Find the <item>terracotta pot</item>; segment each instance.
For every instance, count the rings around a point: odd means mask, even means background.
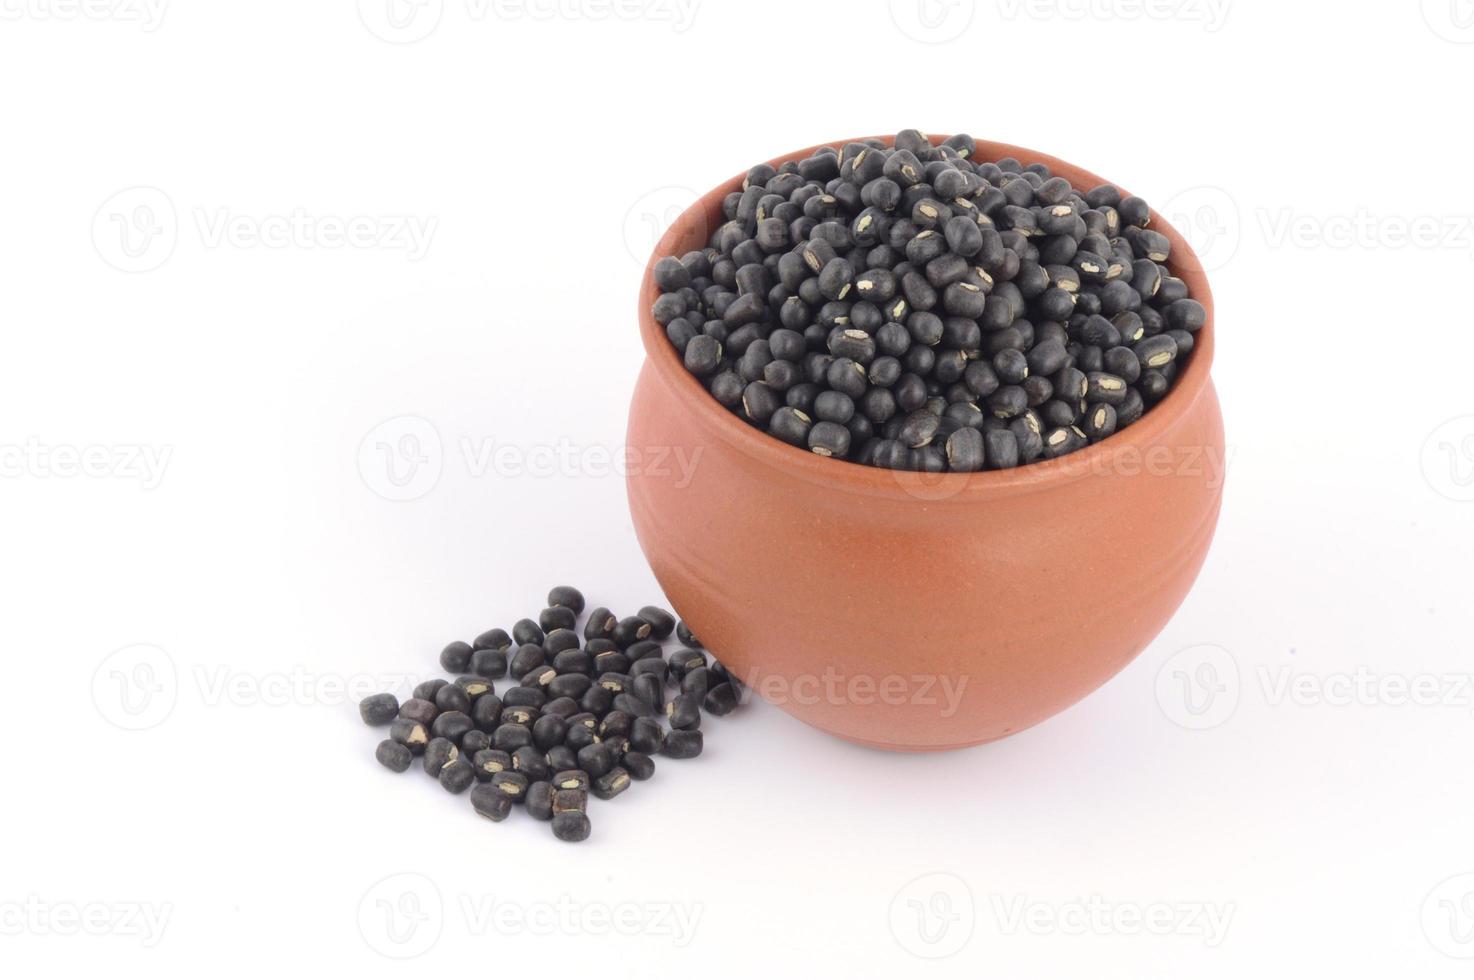
[[[854,742],[894,750],[939,750],[984,743],[1030,727],[1078,701],[1118,672],[1157,635],[1183,599],[1205,559],[1220,508],[1224,444],[1219,403],[1209,376],[1214,354],[1213,304],[1207,281],[1186,240],[1154,212],[1151,223],[1172,241],[1173,269],[1209,311],[1189,361],[1168,396],[1134,425],[1079,453],[1009,471],[933,475],[899,472],[817,457],[757,431],[721,407],[686,370],[649,310],[658,293],[650,270],[657,257],[698,249],[721,220],[721,199],[740,184],[740,176],[708,193],[674,222],[654,251],[639,294],[639,324],[647,356],[631,403],[629,502],[640,544],[669,600],[715,656],[740,674],[753,690],[813,726]],[[978,157],[1039,162],[1087,189],[1105,181],[1075,166],[1026,148],[979,142]],[[771,161],[803,158],[812,148]]]

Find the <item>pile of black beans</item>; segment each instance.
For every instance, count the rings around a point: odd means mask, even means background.
[[[1080,190],[1038,163],[976,160],[974,139],[961,134],[936,144],[917,130],[904,130],[890,146],[876,140],[822,148],[803,161],[754,166],[724,202],[725,220],[703,249],[660,259],[653,269],[660,295],[652,312],[685,362],[717,401],[760,430],[815,454],[883,467],[931,472],[1003,469],[1072,453],[1130,425],[1167,394],[1205,321],[1205,309],[1169,270],[1170,242],[1151,226],[1148,204],[1109,185]]]
[[[499,823],[519,803],[535,818],[550,821],[556,838],[579,842],[589,837],[588,796],[611,799],[655,773],[654,755],[686,760],[703,751],[702,715],[727,715],[738,705],[743,689],[739,679],[709,657],[687,627],[662,608],[652,605],[622,619],[600,606],[583,618],[582,641],[576,627],[586,603],[578,589],[562,585],[551,590],[539,618],[518,620],[511,632],[492,628],[468,642],[452,642],[440,653],[440,666],[457,679],[424,681],[402,705],[391,692],[372,696],[359,703],[362,720],[372,726],[390,725],[389,736],[377,746],[376,759],[394,772],[405,772],[415,760],[450,793],[469,790],[475,812]],[[667,655],[662,644],[674,634],[680,645]],[[495,682],[509,676],[514,683],[498,693]]]

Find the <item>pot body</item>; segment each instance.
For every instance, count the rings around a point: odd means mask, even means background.
[[[1174,390],[1136,424],[1077,454],[1004,472],[932,475],[897,472],[818,458],[760,433],[720,407],[684,369],[648,310],[656,292],[648,272],[641,294],[641,320],[647,353],[630,408],[628,444],[647,464],[631,471],[626,484],[638,539],[666,596],[706,646],[757,693],[814,727],[868,746],[911,751],[957,748],[993,740],[1034,725],[1081,699],[1118,672],[1156,636],[1185,597],[1206,556],[1219,513],[1225,462],[1221,409],[1208,374],[1212,351],[1212,296],[1181,235],[1157,222],[1174,244],[1175,269],[1209,309],[1209,322]],[[653,258],[701,247],[719,220],[724,185],[708,195],[673,225]],[[1042,161],[1074,181],[1098,178],[1031,150],[980,143],[980,152]]]

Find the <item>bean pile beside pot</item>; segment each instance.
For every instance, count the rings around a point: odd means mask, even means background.
[[[389,725],[389,737],[378,745],[375,758],[390,771],[405,772],[418,756],[423,770],[453,794],[469,790],[475,812],[499,823],[520,803],[536,819],[548,821],[559,840],[580,841],[589,837],[588,795],[609,800],[655,773],[654,755],[680,759],[697,757],[703,752],[702,714],[727,715],[738,705],[743,686],[720,663],[709,659],[692,633],[663,608],[646,605],[637,615],[619,618],[602,606],[587,613],[581,636],[575,629],[586,602],[578,590],[564,585],[553,589],[537,620],[520,619],[510,632],[491,628],[471,642],[453,641],[440,654],[440,667],[458,678],[421,683],[403,705],[389,692],[360,701],[361,720],[372,726]],[[498,695],[495,682],[510,675],[516,682]],[[666,656],[662,643],[674,635],[680,645]]]
[[[904,130],[890,146],[876,140],[822,148],[801,161],[755,166],[723,203],[724,218],[704,249],[659,259],[652,271],[661,293],[651,311],[687,367],[719,402],[756,428],[814,454],[883,467],[931,472],[1005,469],[1078,451],[1134,423],[1166,396],[1206,320],[1205,309],[1169,269],[1171,242],[1151,224],[1147,203],[1110,185],[1078,189],[1040,164],[1007,159],[979,161],[974,139],[960,134],[935,145],[918,130]]]

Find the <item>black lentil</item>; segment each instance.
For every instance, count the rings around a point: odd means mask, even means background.
[[[615,766],[603,775],[594,779],[593,783],[590,789],[593,794],[600,799],[607,800],[611,799],[623,792],[629,787],[631,780],[629,772],[621,766]]]
[[[977,158],[975,141],[962,133],[937,144],[909,129],[888,146],[874,141],[820,149],[802,162],[750,170],[743,190],[728,197],[726,218],[694,260],[664,256],[654,267],[660,295],[652,310],[693,374],[705,378],[716,400],[779,439],[814,454],[892,468],[965,471],[1006,469],[1084,448],[1131,424],[1166,395],[1208,316],[1171,269],[1170,241],[1152,223],[1146,203],[1113,187],[1077,188],[1039,164]],[[1115,409],[1115,425],[1087,409],[1093,404]],[[1091,391],[1075,393],[1077,381],[1093,374]]]
[[[555,812],[552,821],[552,829],[555,836],[560,840],[571,842],[580,842],[587,839],[591,832],[591,825],[589,819],[584,813],[572,810],[561,812]]]
[[[661,749],[661,753],[669,757],[681,759],[693,758],[700,755],[704,746],[703,733],[699,730],[673,730],[667,736]]]
[[[400,707],[398,700],[393,694],[381,693],[364,699],[359,704],[360,716],[364,723],[371,726],[380,726],[390,724],[399,715]]]
[[[462,793],[475,782],[475,773],[471,765],[462,759],[457,758],[446,765],[440,770],[438,779],[443,789],[454,794]]]
[[[622,759],[622,765],[632,779],[643,781],[649,779],[654,774],[655,766],[654,760],[646,753],[635,750],[631,750],[624,753]]]
[[[435,697],[436,707],[442,712],[454,712],[469,713],[471,706],[471,698],[463,688],[455,685],[447,685],[439,690]]]
[[[548,607],[564,607],[569,609],[576,615],[582,613],[585,607],[585,600],[582,592],[572,586],[562,585],[551,589],[547,597]]]
[[[666,706],[666,714],[672,728],[679,730],[690,730],[699,728],[701,719],[700,712],[701,699],[695,695],[687,694],[681,694],[669,702]]]
[[[398,713],[400,718],[428,725],[434,721],[439,712],[433,702],[418,698],[412,698],[401,705]]]
[[[527,811],[533,818],[543,821],[549,821],[553,818],[552,805],[553,788],[551,783],[541,780],[531,784],[528,788],[525,799],[525,804]]]
[[[455,641],[444,647],[440,655],[439,661],[441,666],[446,672],[456,674],[464,673],[468,668],[473,648],[467,643],[460,641]]]
[[[390,739],[395,742],[407,748],[413,754],[422,754],[430,739],[430,735],[422,723],[406,718],[400,717],[393,722],[390,729]]]
[[[405,772],[411,764],[414,755],[408,747],[392,739],[384,739],[376,748],[375,757],[380,764],[394,772]]]
[[[490,784],[480,784],[471,791],[471,802],[476,813],[497,822],[504,820],[510,814],[513,804],[513,800]]]
[[[510,635],[504,630],[499,628],[493,628],[477,636],[472,643],[473,650],[492,649],[506,651],[512,643]]]
[[[475,753],[472,758],[472,763],[478,779],[489,782],[496,773],[511,770],[512,766],[512,758],[508,752],[495,749],[484,749]]]
[[[443,737],[435,737],[428,743],[422,757],[422,767],[427,774],[433,777],[438,777],[442,768],[447,764],[459,758],[459,750],[455,743]]]
[[[506,675],[508,664],[505,648],[484,648],[474,651],[470,661],[470,669],[472,673],[488,679],[497,679]]]
[[[556,836],[575,841],[588,837],[587,800],[590,793],[607,800],[654,774],[654,753],[687,759],[700,754],[705,743],[699,730],[703,706],[713,715],[728,713],[738,702],[736,679],[706,654],[685,623],[660,606],[643,606],[637,615],[618,619],[605,606],[592,610],[579,633],[583,594],[566,585],[553,589],[537,618],[518,620],[512,631],[488,630],[471,643],[452,643],[442,651],[441,666],[459,676],[421,683],[402,705],[392,694],[374,695],[360,703],[360,716],[369,724],[390,724],[389,737],[375,748],[376,759],[389,770],[403,772],[418,755],[423,769],[451,793],[471,792],[473,809],[492,820],[503,820],[514,805],[525,802],[534,818],[553,821]],[[790,354],[820,341],[838,353],[802,370],[822,376],[836,364],[863,375],[867,364],[878,367],[884,380],[898,375],[902,368],[893,355],[878,356],[871,337],[886,324],[877,305],[827,298],[810,322],[778,340],[777,349]],[[837,388],[799,392],[802,403],[857,438],[868,438],[876,431],[861,405]],[[723,272],[706,263],[691,281],[711,274],[755,292],[777,289],[789,272],[763,265],[763,256],[747,256],[750,261]],[[773,345],[749,322],[719,323],[725,340],[746,329],[749,335],[731,343],[766,386]],[[839,198],[814,212],[814,227],[805,228],[816,261],[843,241],[843,228],[820,229],[844,205]],[[910,202],[919,222],[943,222],[952,204],[937,199]],[[943,286],[968,273],[949,257],[926,274]],[[836,265],[827,286],[833,297],[851,296],[853,288]],[[970,330],[948,322],[946,343],[979,343]],[[975,417],[954,412],[937,438],[953,436]],[[674,635],[684,645],[667,656],[661,643]],[[494,680],[509,674],[517,682],[498,693]],[[921,401],[948,402],[924,390]],[[865,330],[863,338],[845,332]]]
[[[671,636],[676,624],[676,619],[669,611],[661,607],[651,605],[642,607],[636,615],[651,625],[651,637],[655,640],[663,641]]]

